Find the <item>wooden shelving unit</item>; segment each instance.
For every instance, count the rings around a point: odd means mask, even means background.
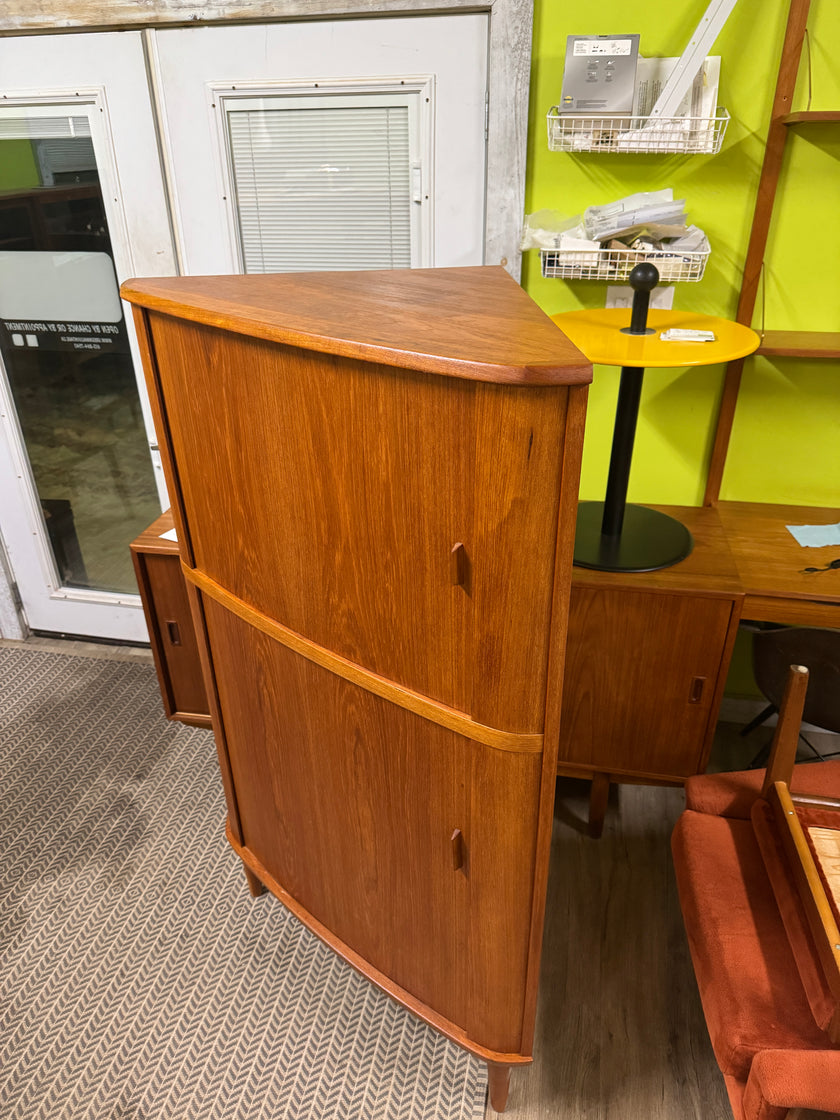
[[[836,123],[840,123],[840,110],[824,110],[812,111],[808,110],[789,114],[781,119],[781,124],[788,126],[792,126],[804,124]]]
[[[778,77],[741,286],[736,320],[745,325],[752,324],[758,290],[787,142],[791,129],[816,124],[840,124],[840,110],[811,110],[790,112],[795,89],[811,0],[791,0]],[[718,502],[744,363],[747,359],[738,359],[727,366],[708,475],[704,504],[713,505]],[[836,360],[840,355],[840,332],[762,330],[762,344],[755,353],[765,356],[804,358],[818,360]]]
[[[840,332],[778,331],[764,331],[761,343],[756,352],[758,355],[823,359],[840,359]]]

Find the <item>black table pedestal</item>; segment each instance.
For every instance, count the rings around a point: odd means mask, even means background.
[[[658,511],[635,505],[628,506],[626,500],[644,372],[641,367],[625,366],[621,372],[605,501],[579,503],[574,554],[574,565],[599,570],[635,572],[653,571],[678,563],[689,555],[693,547],[692,535],[680,522]],[[630,326],[622,329],[622,333],[640,336],[655,332],[646,327],[650,293],[659,281],[659,271],[650,263],[642,263],[632,270],[629,279],[634,292]]]
[[[640,572],[657,570],[674,564],[686,558],[692,551],[693,539],[688,529],[677,520],[659,511],[633,504],[625,505],[622,530],[618,536],[608,536],[602,533],[605,502],[581,502],[578,507],[574,557],[574,564],[580,567],[610,571]]]

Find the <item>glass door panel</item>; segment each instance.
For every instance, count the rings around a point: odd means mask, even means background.
[[[118,284],[130,277],[172,275],[177,271],[141,31],[0,37],[0,538],[28,625],[36,631],[127,641],[148,639],[129,556],[129,541],[168,504],[133,323],[118,297]],[[5,565],[0,571],[0,590],[6,598]]]
[[[105,205],[87,116],[56,115],[52,116],[6,116],[0,123],[0,355],[59,586],[135,595],[136,585],[127,544],[159,513],[160,505],[117,282]]]

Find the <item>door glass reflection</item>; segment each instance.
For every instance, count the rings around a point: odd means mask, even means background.
[[[98,173],[86,116],[3,120],[0,129],[0,349],[36,487],[39,508],[63,586],[136,594],[128,544],[157,515],[160,509],[117,284]]]

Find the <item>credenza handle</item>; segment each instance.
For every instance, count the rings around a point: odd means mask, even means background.
[[[467,556],[465,547],[463,543],[458,542],[451,548],[450,559],[450,569],[451,581],[454,586],[465,586],[467,578]]]
[[[173,620],[166,620],[166,627],[170,643],[175,646],[179,646],[182,645],[179,626],[177,622]]]
[[[695,704],[700,702],[702,698],[707,677],[695,677],[692,679],[689,696],[689,703]]]
[[[458,871],[463,867],[464,859],[464,847],[463,836],[461,830],[456,828],[452,834],[451,839],[453,866],[453,870]]]

